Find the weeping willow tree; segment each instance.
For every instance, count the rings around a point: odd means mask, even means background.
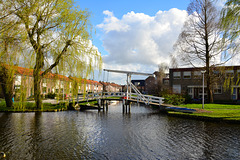
[[[227,0],[224,7],[223,8],[221,14],[221,26],[224,31],[224,38],[229,38],[233,41],[237,39],[239,40],[240,30],[240,1],[238,0]]]
[[[86,10],[82,10],[73,6],[73,0],[12,0],[10,1],[2,1],[3,5],[11,6],[10,12],[14,14],[16,23],[18,23],[23,31],[23,37],[26,39],[22,39],[26,44],[29,47],[27,53],[29,53],[29,57],[33,66],[34,88],[34,98],[38,109],[42,107],[41,88],[41,79],[54,69],[58,71],[58,73],[64,73],[76,76],[86,77],[94,71],[94,67],[101,67],[101,56],[97,50],[91,45],[90,36],[91,25],[89,19],[90,13]],[[13,9],[17,12],[12,12]]]
[[[0,1],[0,6],[1,10],[0,15],[0,83],[7,107],[13,107],[13,103],[12,99],[14,95],[14,85],[15,73],[15,69],[14,65],[18,65],[20,57],[22,48],[21,41],[21,30],[19,29],[19,25],[13,16],[14,12],[16,12],[20,7],[12,10],[10,5],[4,5],[4,1]]]
[[[236,53],[239,53],[240,45],[240,41],[239,37],[240,33],[240,0],[227,0],[221,12],[221,27],[223,31],[223,41],[225,41],[230,38],[232,46],[232,50]],[[238,72],[236,76],[235,74],[235,79],[232,77],[226,77],[225,80],[224,85],[224,89],[230,88],[231,87],[232,93],[234,88],[230,86],[234,85],[239,85],[240,81],[240,76],[239,78]]]

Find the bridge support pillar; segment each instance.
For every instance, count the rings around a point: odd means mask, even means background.
[[[131,109],[131,102],[130,102],[127,100],[123,99],[122,104],[123,102],[123,107],[122,105],[123,109],[123,113],[130,113]]]
[[[106,100],[106,111],[108,111],[108,105],[109,101]]]

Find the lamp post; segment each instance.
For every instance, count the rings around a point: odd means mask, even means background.
[[[206,71],[206,70],[200,72],[203,74],[202,90],[202,109],[204,109],[204,74]]]

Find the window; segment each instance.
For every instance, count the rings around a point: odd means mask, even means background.
[[[232,70],[227,70],[225,71],[226,77],[234,77],[234,71]]]
[[[192,92],[193,88],[188,88],[188,94],[191,95],[192,95],[193,91]]]
[[[237,88],[233,88],[232,99],[235,100],[237,99]]]
[[[17,75],[19,76],[16,76],[15,83],[15,85],[21,85],[21,76]]]
[[[183,78],[186,79],[191,79],[191,72],[190,71],[186,71],[184,72],[183,73]]]
[[[181,85],[173,85],[173,93],[179,93],[180,95],[181,91]]]
[[[220,77],[220,71],[218,71],[214,70],[213,73],[216,77]]]
[[[140,82],[135,82],[135,86],[136,86],[140,85]]]
[[[218,85],[216,86],[214,86],[214,91],[213,89],[214,93],[215,94],[222,94],[222,86]]]
[[[193,73],[194,79],[199,79],[203,76],[202,75],[201,71],[194,71]]]
[[[43,93],[46,94],[47,88],[45,87],[43,87]]]
[[[237,70],[237,75],[239,79],[240,77],[240,70]]]
[[[44,78],[42,81],[42,86],[45,87],[47,86],[47,79]]]
[[[169,80],[165,80],[163,81],[164,85],[169,85]]]
[[[173,79],[180,79],[181,77],[181,72],[173,72]]]

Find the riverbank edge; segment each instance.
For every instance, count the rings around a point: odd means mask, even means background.
[[[173,117],[178,117],[180,118],[191,119],[204,121],[215,122],[220,122],[229,123],[240,124],[240,120],[231,120],[223,118],[215,117],[211,117],[201,116],[197,115],[185,114],[174,112],[167,112],[167,115]]]
[[[68,109],[67,109],[61,108],[63,109],[53,109],[39,110],[28,110],[30,109],[22,110],[8,110],[0,111],[0,113],[21,113],[36,112],[57,112],[64,111],[68,111]]]
[[[191,119],[204,121],[215,122],[231,123],[234,124],[240,124],[240,120],[231,119],[227,119],[224,117],[211,117],[210,115],[208,116],[195,115],[193,111],[193,113],[187,113],[171,111],[167,111],[166,109],[163,109],[163,113],[164,111],[168,116],[175,117],[183,118],[187,119]],[[162,106],[167,107],[174,107],[185,108],[183,107],[175,106],[168,104],[162,104]],[[230,118],[232,117],[227,117]]]

